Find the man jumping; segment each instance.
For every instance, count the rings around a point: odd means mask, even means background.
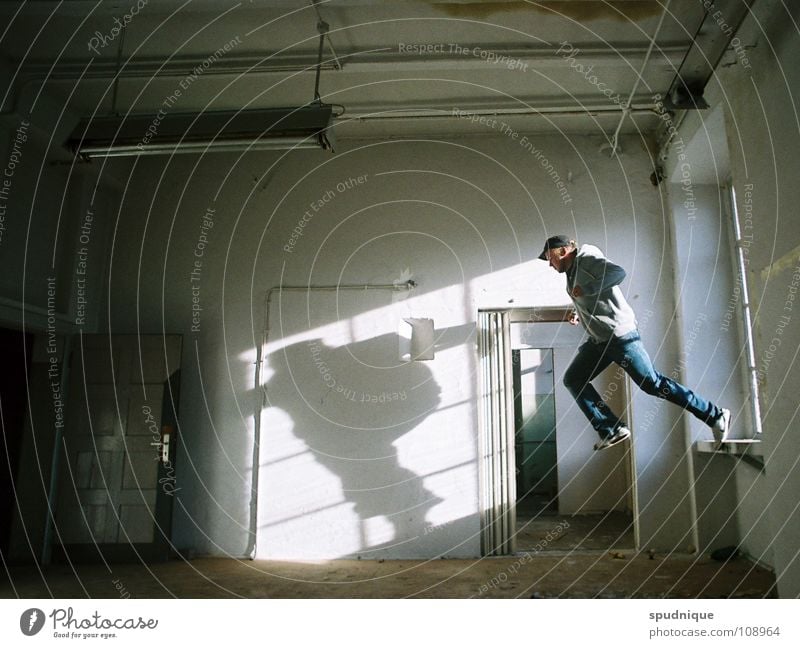
[[[627,275],[622,268],[610,262],[597,247],[586,245],[576,246],[575,242],[563,234],[548,238],[539,259],[546,260],[553,269],[567,276],[567,290],[576,311],[569,323],[583,325],[589,339],[581,345],[576,356],[565,373],[563,382],[601,439],[594,447],[599,450],[613,446],[630,437],[631,431],[611,410],[590,382],[612,362],[623,368],[643,391],[680,406],[711,427],[718,443],[725,441],[730,429],[731,412],[704,399],[686,387],[656,371],[641,341],[634,313],[618,286]]]

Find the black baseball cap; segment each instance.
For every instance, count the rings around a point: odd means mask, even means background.
[[[546,252],[551,249],[569,246],[572,241],[569,236],[561,234],[562,235],[556,235],[551,237],[546,240],[542,253],[537,257],[541,260],[546,260]]]

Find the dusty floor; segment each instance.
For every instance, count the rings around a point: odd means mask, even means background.
[[[516,548],[518,552],[551,550],[590,550],[627,549],[632,550],[635,545],[632,515],[621,512],[610,512],[605,514],[568,516],[558,515],[531,515],[523,511],[517,514]]]
[[[772,596],[774,575],[741,557],[723,564],[703,556],[651,556],[615,551],[554,552],[475,560],[377,561],[336,560],[323,563],[295,563],[207,558],[150,565],[76,566],[77,576],[69,566],[50,567],[42,576],[35,567],[12,567],[0,582],[0,597],[115,598],[222,598],[233,597],[260,598],[390,598],[413,597],[455,598],[662,598],[716,598],[739,597],[756,598]]]

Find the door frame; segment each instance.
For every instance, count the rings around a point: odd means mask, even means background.
[[[516,479],[514,449],[515,433],[513,381],[511,353],[509,312],[505,310],[480,310],[478,314],[478,364],[479,464],[479,502],[481,549],[481,555],[510,555],[516,551]]]
[[[513,383],[511,351],[511,323],[564,323],[569,321],[573,309],[569,307],[518,307],[509,309],[480,309],[477,317],[479,332],[478,338],[479,458],[481,545],[482,555],[512,555],[516,550],[516,482],[515,465]],[[634,438],[633,434],[625,466],[628,480],[633,521],[634,549],[638,551],[640,544],[639,510]],[[625,374],[624,389],[625,409],[632,428],[634,424],[631,396],[630,378]],[[489,325],[490,313],[494,325]]]

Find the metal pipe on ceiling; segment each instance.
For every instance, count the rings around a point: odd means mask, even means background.
[[[584,116],[594,114],[615,114],[619,113],[619,106],[614,104],[579,108],[554,105],[550,107],[517,109],[495,109],[491,108],[471,109],[463,109],[465,113],[477,116],[512,117],[525,116]],[[374,110],[367,112],[347,112],[348,120],[365,121],[424,119],[453,119],[452,109],[432,109],[408,110],[387,108]],[[631,108],[629,112],[630,116],[658,115],[655,104],[647,104],[635,108]]]
[[[118,69],[116,61],[94,61],[87,70],[87,61],[80,59],[65,59],[54,66],[52,62],[38,62],[28,63],[21,67],[25,79],[62,81],[111,79],[118,74],[122,78],[171,78],[187,76],[204,63],[207,57],[199,56],[172,57],[166,63],[163,58],[149,57],[128,60],[122,69]],[[323,70],[349,70],[354,72],[383,71],[397,67],[471,69],[486,67],[486,61],[480,58],[446,53],[430,56],[411,54],[401,54],[388,49],[371,51],[353,51],[322,62]],[[295,72],[315,72],[317,63],[317,51],[299,54],[260,54],[228,56],[203,70],[203,75],[218,75],[265,74]],[[500,57],[535,63],[562,64],[557,47],[535,48],[504,47],[485,43],[475,46],[482,51],[490,51]],[[577,45],[583,55],[613,63],[619,63],[622,56],[627,61],[646,54],[648,48],[610,44],[605,47]],[[667,57],[664,66],[678,65],[686,51],[686,43],[666,43],[658,48]]]
[[[342,66],[332,43],[329,36],[326,40],[326,43],[331,54],[334,68],[338,70],[342,70]],[[317,5],[320,0],[311,0],[311,3],[317,15],[318,23],[323,23],[327,25],[326,21],[324,21]]]
[[[614,157],[619,149],[619,135],[625,119],[630,114],[631,103],[641,81],[645,70],[650,58],[665,17],[669,11],[669,6],[672,0],[666,0],[663,11],[660,16],[655,32],[651,40],[641,67],[637,76],[633,87],[625,104],[622,108],[622,113],[621,117],[611,141],[611,152],[610,157]]]

